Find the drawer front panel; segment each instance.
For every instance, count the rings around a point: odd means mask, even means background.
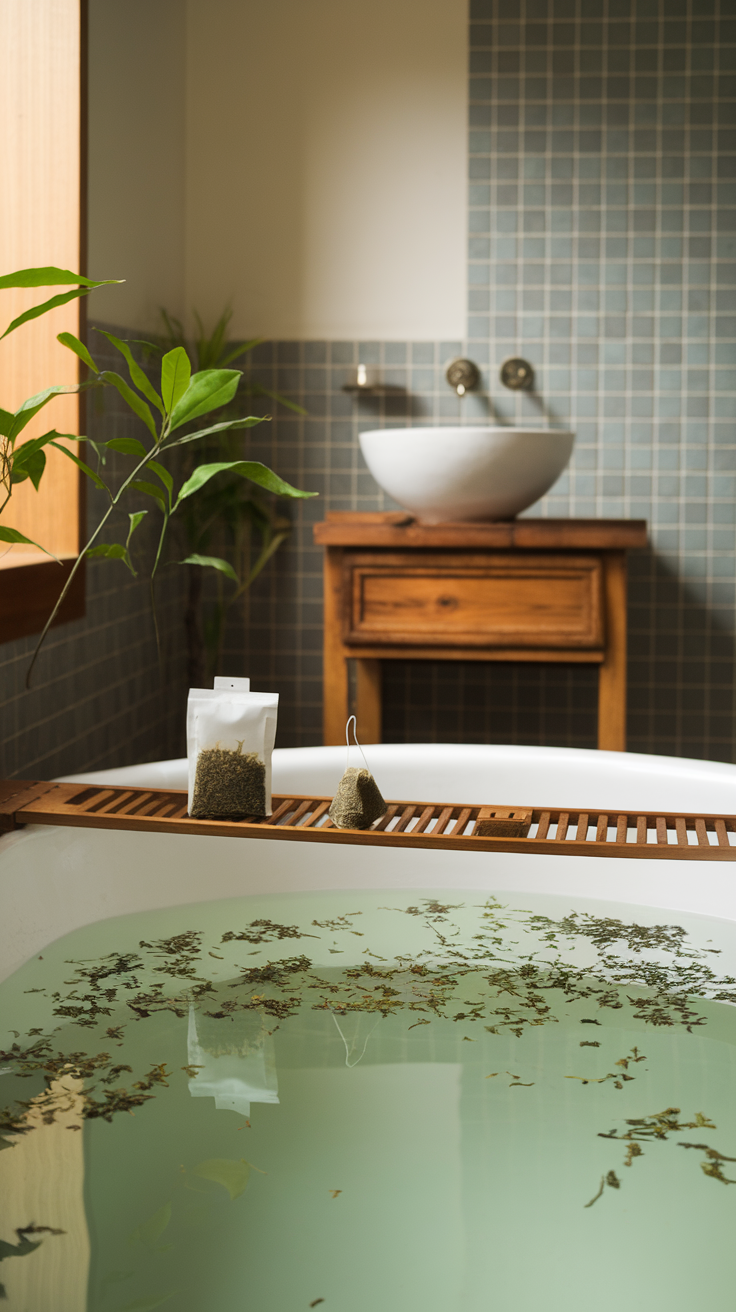
[[[415,560],[378,563],[354,559],[346,561],[346,637],[347,642],[449,646],[554,647],[596,648],[603,645],[602,602],[602,568],[600,558],[555,556],[512,558],[500,556],[476,564],[445,558],[441,564],[419,563]]]

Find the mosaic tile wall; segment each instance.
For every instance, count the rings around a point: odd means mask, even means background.
[[[0,777],[50,778],[63,774],[179,755],[185,751],[182,732],[185,683],[182,631],[182,581],[176,576],[168,579],[158,598],[164,674],[159,671],[146,582],[134,581],[121,561],[88,561],[86,618],[53,629],[39,658],[30,691],[25,689],[25,676],[36,639],[31,637],[0,645]],[[140,435],[140,422],[129,414],[116,391],[107,389],[88,405],[88,434],[99,441]],[[105,504],[102,493],[94,492],[88,498],[88,523],[95,526]],[[118,368],[117,357],[96,341],[91,346],[100,365]],[[113,483],[127,465],[117,456],[109,469]],[[150,546],[151,531],[141,527],[140,548]],[[113,525],[105,540],[119,540]],[[119,336],[131,335],[118,327]]]
[[[510,405],[511,393],[494,397],[499,414],[519,419],[546,416],[577,430],[577,446],[569,472],[534,513],[642,517],[650,521],[652,552],[632,560],[629,743],[633,749],[734,760],[734,634],[736,419],[736,4],[731,0],[471,0],[469,352],[495,375],[498,363],[511,352],[527,356],[537,371],[538,395]]]

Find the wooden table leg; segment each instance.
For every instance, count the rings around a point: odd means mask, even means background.
[[[341,608],[342,552],[340,548],[329,548],[325,551],[324,564],[324,629],[323,652],[323,745],[333,745],[345,743],[345,728],[349,713],[349,699],[347,655],[341,640]]]
[[[605,552],[604,557],[604,594],[606,651],[604,662],[599,668],[598,733],[598,748],[602,750],[626,751],[626,683],[627,641],[627,580],[626,557],[624,552]]]
[[[359,740],[363,743],[380,743],[382,726],[382,705],[381,662],[377,659],[356,659],[356,715]]]

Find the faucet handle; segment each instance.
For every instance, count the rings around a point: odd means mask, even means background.
[[[463,397],[466,392],[476,387],[480,379],[480,373],[477,367],[472,361],[462,358],[456,358],[449,363],[445,372],[447,382],[456,392],[459,397]]]

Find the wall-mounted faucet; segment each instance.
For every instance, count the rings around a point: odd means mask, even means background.
[[[480,374],[478,368],[472,361],[462,358],[458,358],[451,361],[447,367],[445,375],[448,383],[456,392],[461,399],[469,391],[476,387],[480,379]]]
[[[512,357],[504,361],[500,370],[500,380],[504,386],[512,390],[532,390],[534,385],[534,370],[531,364],[527,361],[517,357]]]

